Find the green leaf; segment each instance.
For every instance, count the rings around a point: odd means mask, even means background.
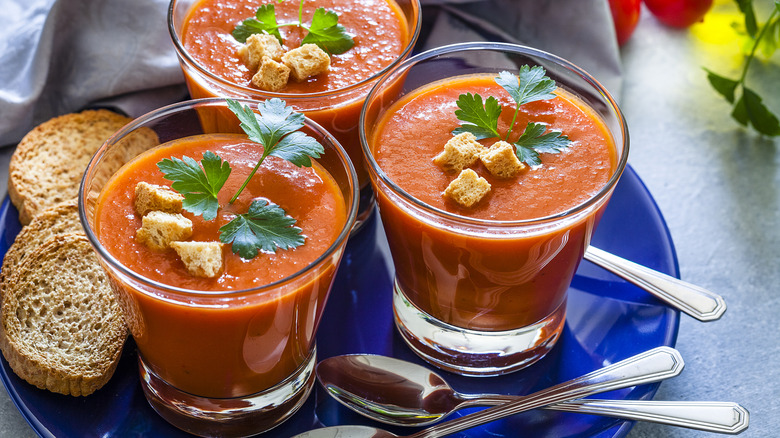
[[[273,155],[285,159],[298,166],[311,166],[311,157],[318,158],[324,151],[323,146],[313,138],[297,130],[304,126],[305,118],[304,114],[296,113],[283,101],[278,98],[274,98],[258,103],[259,115],[255,113],[247,106],[243,105],[232,99],[226,99],[228,108],[242,121],[240,125],[250,140],[263,145],[263,155],[241,186],[229,202],[233,204],[268,155]]]
[[[540,66],[529,67],[528,65],[523,65],[520,70],[519,75],[515,76],[507,71],[501,71],[495,81],[505,89],[515,101],[518,106],[527,103],[540,100],[547,100],[557,97],[554,93],[557,87],[554,81],[546,76],[546,71]]]
[[[338,15],[334,12],[320,7],[315,10],[313,15],[311,24],[308,28],[309,33],[301,41],[301,45],[309,43],[316,44],[323,50],[331,54],[338,54],[343,53],[350,49],[354,46],[354,40],[347,32],[345,27],[338,24]]]
[[[242,43],[246,43],[247,38],[253,34],[268,34],[273,35],[282,43],[282,39],[276,19],[274,5],[268,4],[259,7],[255,14],[256,18],[247,19],[235,27],[232,33],[233,37],[238,41]]]
[[[304,126],[305,116],[296,112],[283,101],[277,98],[268,100],[258,103],[259,115],[253,112],[249,107],[231,99],[227,100],[228,107],[235,113],[241,122],[240,126],[252,141],[262,144],[264,148],[263,158],[270,155],[274,155],[287,160],[298,166],[311,166],[310,157],[319,158],[324,151],[323,146],[315,139],[297,130]]]
[[[502,109],[497,99],[491,96],[483,103],[482,97],[478,94],[465,93],[460,95],[456,103],[459,109],[455,111],[455,115],[462,122],[461,126],[453,131],[454,136],[464,132],[470,132],[480,139],[494,137],[500,137],[497,128],[498,119]]]
[[[322,145],[314,138],[300,131],[296,131],[291,133],[283,138],[273,149],[269,155],[273,155],[284,159],[294,164],[299,167],[311,167],[312,163],[311,158],[319,158],[324,151]]]
[[[737,5],[744,16],[746,30],[750,36],[754,38],[758,30],[757,21],[755,15],[754,9],[752,4],[752,0],[736,0]]]
[[[744,96],[742,96],[736,103],[732,111],[731,115],[737,122],[746,127],[748,126],[749,121],[749,117],[745,103]]]
[[[211,220],[216,217],[219,206],[217,195],[231,173],[230,165],[213,152],[208,151],[203,154],[202,167],[191,157],[185,156],[180,159],[173,157],[169,159],[164,159],[157,163],[159,170],[163,173],[165,178],[172,181],[172,188],[184,196],[183,208],[193,214],[203,216],[204,220]]]
[[[744,100],[745,111],[753,127],[760,133],[769,136],[775,136],[780,135],[780,123],[775,115],[764,105],[760,96],[750,89],[743,86],[743,95],[742,100]]]
[[[546,124],[529,122],[523,133],[515,143],[516,154],[520,160],[531,166],[536,166],[541,164],[539,153],[551,153],[556,154],[561,152],[568,148],[571,144],[571,140],[559,131],[554,131],[546,132],[547,128]]]
[[[297,247],[304,243],[304,238],[301,234],[302,230],[295,226],[296,220],[286,215],[285,211],[276,204],[272,204],[264,200],[255,200],[251,204],[247,213],[238,215],[230,222],[220,228],[220,241],[226,244],[232,243],[232,251],[245,259],[253,259],[259,251],[274,252],[278,249],[289,249]]]
[[[707,77],[712,87],[730,103],[734,104],[734,95],[736,87],[739,85],[739,81],[730,79],[719,75],[705,68],[704,70],[707,72]]]

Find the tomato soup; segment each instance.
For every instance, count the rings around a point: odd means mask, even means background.
[[[369,144],[377,164],[386,177],[421,203],[458,217],[424,212],[400,197],[381,182],[377,182],[378,203],[394,259],[397,283],[411,303],[437,319],[458,327],[487,331],[504,331],[532,325],[557,311],[562,315],[567,289],[587,245],[598,217],[598,208],[557,222],[541,219],[561,214],[589,200],[605,186],[617,168],[615,143],[605,125],[595,113],[571,94],[559,90],[555,99],[532,102],[521,106],[511,140],[515,140],[529,121],[540,122],[564,133],[572,142],[569,148],[559,154],[541,153],[542,164],[507,180],[494,177],[479,162],[470,167],[491,184],[491,191],[473,207],[463,207],[442,194],[456,175],[446,172],[433,162],[460,123],[455,114],[459,94],[470,93],[496,97],[504,108],[499,123],[499,132],[506,132],[516,106],[505,90],[495,83],[493,74],[459,77],[431,84],[408,94],[389,108],[375,126]],[[476,232],[471,225],[474,219],[483,225]],[[482,140],[487,147],[498,139]]]
[[[147,279],[180,289],[178,299],[170,299],[166,292],[150,286],[145,291],[123,286],[124,280],[115,274],[114,282],[126,292],[120,296],[129,318],[129,325],[141,355],[157,375],[178,389],[199,396],[221,398],[242,396],[268,389],[293,373],[311,354],[316,330],[338,262],[338,254],[318,262],[318,268],[289,280],[295,274],[317,261],[334,243],[345,226],[347,215],[344,197],[333,177],[319,164],[301,168],[273,156],[267,157],[235,203],[228,202],[262,155],[262,146],[236,134],[209,134],[175,140],[146,152],[121,168],[102,189],[95,211],[95,234],[106,250],[124,266]],[[135,240],[136,230],[141,227],[141,218],[134,211],[134,189],[139,181],[171,187],[156,164],[166,158],[188,156],[199,161],[205,151],[212,151],[231,164],[232,172],[219,195],[220,209],[217,219],[210,221],[183,211],[193,224],[193,241],[219,241],[219,228],[238,214],[246,212],[253,199],[264,199],[276,204],[297,220],[296,225],[301,228],[306,243],[294,249],[261,252],[251,260],[242,259],[226,245],[223,249],[224,268],[214,279],[191,276],[173,249],[156,252]],[[261,292],[250,291],[272,283],[273,287]]]
[[[251,84],[252,74],[237,53],[241,44],[230,35],[236,25],[248,18],[253,18],[258,7],[265,4],[273,3],[278,23],[297,23],[300,2],[290,0],[282,2],[264,0],[237,1],[233,0],[199,0],[193,4],[183,21],[179,37],[182,50],[201,67],[194,67],[186,56],[181,56],[182,64],[192,97],[247,97],[260,100],[275,96],[283,98],[291,105],[321,125],[337,138],[355,164],[360,182],[367,182],[357,131],[357,124],[362,103],[373,82],[368,80],[409,54],[416,38],[419,7],[417,0],[405,0],[397,2],[393,0],[311,0],[303,2],[302,17],[304,23],[309,23],[315,9],[322,7],[338,14],[338,23],[344,26],[354,41],[354,46],[344,53],[331,55],[331,63],[328,71],[301,82],[290,80],[285,88],[273,94],[256,88]],[[298,48],[306,31],[296,26],[283,26],[279,28],[284,41],[283,48],[287,50]],[[205,70],[220,79],[211,78],[200,70]]]

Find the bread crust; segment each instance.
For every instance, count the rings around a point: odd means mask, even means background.
[[[67,395],[86,396],[103,386],[112,376],[118,363],[127,334],[121,311],[108,280],[86,236],[82,233],[66,233],[54,236],[25,257],[8,280],[2,305],[0,332],[0,349],[16,374],[28,382],[40,388]]]
[[[30,223],[33,217],[47,207],[71,199],[76,199],[82,175],[94,153],[112,134],[128,123],[131,119],[108,110],[99,109],[68,114],[51,119],[37,126],[23,138],[12,155],[9,166],[8,194],[11,200],[18,210],[20,222],[24,225]]]
[[[1,303],[6,280],[25,257],[45,242],[49,238],[54,235],[71,232],[83,232],[79,218],[77,201],[71,200],[47,208],[35,217],[28,225],[24,226],[4,256],[0,276],[0,301]]]

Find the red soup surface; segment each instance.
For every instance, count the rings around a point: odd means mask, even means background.
[[[355,45],[345,53],[332,55],[330,69],[325,73],[311,77],[302,82],[291,81],[279,93],[300,95],[301,100],[288,102],[324,127],[338,139],[355,163],[360,163],[362,159],[356,126],[364,97],[370,91],[368,87],[348,92],[336,92],[373,76],[391,64],[401,56],[411,39],[409,24],[398,5],[392,0],[311,0],[303,2],[303,23],[309,23],[316,8],[323,7],[338,14],[338,21],[353,38]],[[184,49],[200,64],[211,73],[239,86],[253,88],[251,82],[252,74],[236,53],[241,45],[231,34],[236,25],[248,18],[254,18],[257,7],[273,3],[278,23],[297,23],[300,2],[291,0],[282,2],[263,0],[238,1],[234,0],[201,0],[194,5],[185,20],[181,38]],[[288,50],[299,47],[305,31],[296,26],[284,26],[279,29],[284,42],[283,49]],[[215,97],[214,92],[204,88],[195,78],[187,77],[192,98]],[[325,96],[307,99],[306,95],[320,92],[335,92]],[[361,166],[357,166],[361,181],[365,179]]]
[[[100,195],[95,216],[96,235],[104,247],[122,264],[139,275],[163,284],[188,290],[177,294],[148,286],[145,293],[124,285],[123,302],[134,338],[145,361],[160,377],[181,390],[205,397],[233,397],[251,394],[271,387],[292,373],[311,353],[316,328],[334,275],[337,259],[335,255],[302,277],[262,292],[244,291],[279,281],[305,268],[323,254],[334,242],[346,223],[345,201],[333,177],[316,162],[312,168],[301,168],[273,156],[267,158],[234,204],[227,204],[262,155],[262,146],[236,134],[196,136],[170,142],[147,152],[126,165],[112,177]],[[219,194],[220,210],[216,220],[206,221],[185,211],[181,213],[193,221],[193,241],[219,241],[219,227],[230,221],[235,214],[246,212],[252,200],[262,198],[281,206],[303,231],[305,243],[297,248],[269,253],[262,252],[250,261],[232,253],[228,244],[223,249],[224,269],[216,278],[201,278],[190,275],[174,250],[154,251],[136,241],[135,235],[142,223],[133,206],[135,185],[140,182],[170,186],[156,166],[164,158],[188,156],[199,161],[205,151],[212,151],[231,164],[232,172]]]
[[[462,207],[443,195],[447,186],[457,175],[445,172],[432,161],[459,125],[455,112],[458,95],[468,92],[497,97],[503,108],[498,131],[505,133],[516,107],[507,94],[489,75],[460,77],[432,84],[405,96],[385,113],[373,132],[371,143],[374,156],[380,168],[402,189],[429,206],[470,219],[500,221],[493,229],[484,228],[479,232],[467,224],[454,225],[442,217],[416,214],[386,190],[378,189],[378,202],[393,254],[398,282],[410,301],[432,316],[458,327],[494,331],[524,327],[542,320],[564,304],[567,290],[599,215],[599,209],[542,227],[528,228],[511,227],[505,222],[537,219],[561,213],[586,201],[602,189],[615,171],[617,163],[614,141],[600,118],[574,96],[559,90],[555,99],[528,103],[522,106],[512,134],[514,141],[529,121],[546,123],[550,129],[560,130],[574,142],[561,154],[541,154],[542,165],[509,179],[494,178],[479,161],[472,168],[493,186],[487,196],[471,208]],[[497,139],[487,139],[480,142],[489,147]]]

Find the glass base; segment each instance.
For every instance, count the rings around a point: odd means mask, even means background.
[[[316,364],[316,347],[310,356],[295,372],[282,382],[267,390],[246,396],[233,398],[210,398],[197,396],[181,391],[161,379],[148,368],[139,354],[139,365],[142,387],[148,401],[155,411],[167,421],[176,427],[192,434],[205,437],[242,437],[251,436],[274,428],[294,414],[304,403],[314,385],[315,377],[313,371]]]
[[[565,322],[566,300],[551,315],[533,325],[506,331],[481,331],[461,328],[440,321],[423,311],[409,301],[396,280],[393,295],[394,318],[396,326],[404,340],[417,355],[438,368],[458,374],[472,376],[490,376],[506,374],[525,368],[545,356],[552,348],[559,337]]]

